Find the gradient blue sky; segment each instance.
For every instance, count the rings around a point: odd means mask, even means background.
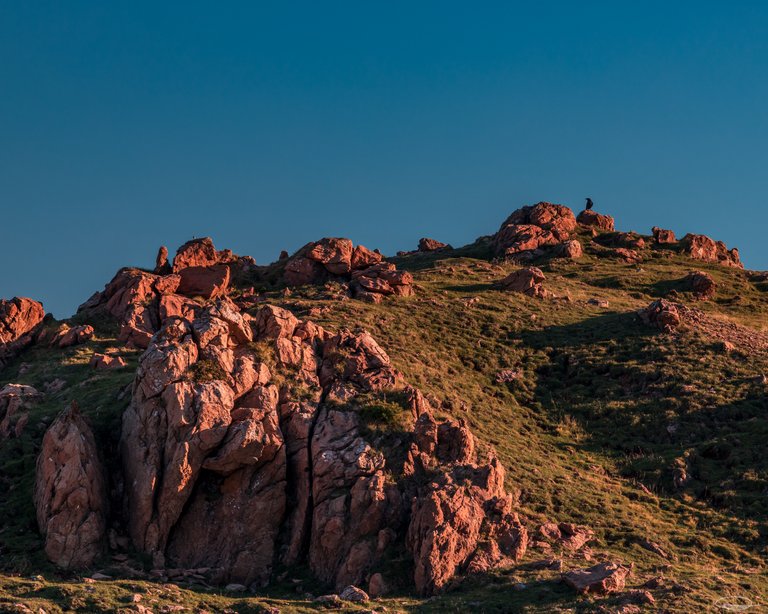
[[[545,199],[579,208],[589,195],[600,210],[615,215],[619,229],[648,232],[652,225],[710,234],[740,248],[748,268],[768,268],[765,246],[767,174],[768,3],[762,2],[341,2],[20,2],[0,1],[0,198],[1,218],[0,298],[21,295],[39,299],[58,317],[68,316],[123,265],[151,266],[160,243],[173,250],[189,237],[211,235],[216,244],[266,263],[314,238],[342,235],[386,253],[412,248],[423,234],[459,245],[494,231],[511,209]]]

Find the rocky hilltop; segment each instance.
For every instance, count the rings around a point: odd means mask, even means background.
[[[125,611],[166,611],[169,590],[186,590],[176,603],[200,594],[247,594],[243,608],[305,573],[312,592],[277,607],[316,609],[406,597],[407,609],[435,604],[460,609],[467,590],[479,604],[542,612],[566,603],[625,613],[666,603],[690,612],[712,596],[703,568],[731,561],[730,596],[745,574],[760,578],[768,531],[761,501],[748,494],[767,487],[765,461],[732,447],[765,433],[763,369],[768,343],[759,323],[768,308],[760,293],[768,275],[743,269],[738,251],[708,237],[655,228],[648,235],[618,231],[610,215],[544,202],[514,210],[495,233],[460,249],[427,237],[392,259],[344,238],[321,238],[266,265],[215,247],[210,238],[190,240],[170,256],[161,246],[153,269],[123,268],[68,321],[57,322],[32,298],[0,301],[0,506],[19,521],[0,533],[0,551],[8,577],[37,571],[121,587],[121,580],[165,587],[151,605],[135,591]],[[82,599],[70,591],[57,606],[79,611],[111,611],[110,598]],[[691,542],[671,528],[681,521],[711,527],[728,527]],[[13,580],[6,598],[24,612],[27,581]],[[766,585],[754,581],[747,599],[757,604]],[[231,597],[223,597],[208,609],[238,607]]]

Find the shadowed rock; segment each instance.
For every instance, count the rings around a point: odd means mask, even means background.
[[[49,559],[58,566],[67,569],[89,567],[103,551],[106,526],[107,502],[106,480],[93,434],[74,402],[71,407],[62,412],[46,432],[37,464],[34,497],[38,525],[45,540],[45,552]]]

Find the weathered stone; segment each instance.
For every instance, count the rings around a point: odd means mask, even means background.
[[[583,210],[576,218],[578,224],[588,227],[593,227],[600,231],[607,232],[614,231],[614,220],[611,216],[600,214],[592,210]]]
[[[38,525],[45,539],[45,552],[49,559],[58,566],[66,569],[88,567],[104,549],[107,507],[107,494],[105,473],[99,460],[98,449],[91,431],[74,402],[71,407],[62,412],[46,432],[38,459],[34,495]]]
[[[739,268],[743,268],[743,264],[740,261],[738,250],[734,248],[729,251],[723,242],[714,240],[704,235],[686,234],[680,242],[683,248],[683,253],[687,254],[692,259],[718,263],[725,266]]]
[[[623,590],[626,578],[630,572],[630,568],[618,563],[604,562],[586,569],[572,571],[563,575],[564,582],[580,593],[603,595]]]

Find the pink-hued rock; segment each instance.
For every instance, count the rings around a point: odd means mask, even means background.
[[[158,251],[156,258],[156,263],[155,268],[153,272],[158,275],[166,275],[172,272],[171,266],[168,261],[168,250],[166,246],[161,246]]]
[[[664,299],[658,299],[645,308],[638,311],[638,315],[643,322],[648,325],[654,326],[665,332],[670,332],[675,329],[680,325],[682,320],[677,305]]]
[[[16,297],[10,300],[0,300],[0,368],[34,342],[34,337],[45,316],[45,312],[41,303],[28,298]]]
[[[626,577],[630,574],[631,568],[619,563],[603,562],[586,569],[570,571],[563,575],[563,581],[578,592],[584,594],[594,594],[603,595],[624,590]]]
[[[180,279],[176,292],[184,296],[193,297],[199,296],[206,299],[215,298],[228,292],[230,280],[230,268],[223,264],[208,266],[194,266],[181,269],[179,273]]]
[[[683,252],[692,259],[718,263],[725,266],[739,268],[743,268],[743,264],[741,263],[738,250],[735,248],[728,250],[726,246],[723,242],[714,240],[704,235],[688,234],[683,237],[680,242],[683,248]]]
[[[324,238],[312,245],[305,254],[305,257],[319,263],[325,267],[329,273],[336,275],[341,275],[348,274],[352,268],[351,263],[353,251],[353,244],[351,240],[343,238]]]
[[[674,232],[670,230],[664,229],[657,227],[653,227],[652,232],[654,239],[655,243],[660,244],[671,244],[676,242],[676,238]]]
[[[708,300],[713,298],[717,290],[717,285],[712,276],[705,272],[701,271],[695,271],[688,274],[685,279],[686,282],[695,296],[701,300]]]
[[[543,285],[545,277],[542,271],[535,267],[529,267],[515,271],[499,282],[499,285],[503,290],[522,293],[532,297],[541,298],[546,298],[551,296],[551,292],[545,289]]]
[[[419,571],[413,582],[425,594],[442,589],[452,576],[489,547],[502,558],[485,560],[487,565],[521,557],[528,539],[503,489],[503,470],[494,456],[478,460],[474,439],[465,422],[435,422],[423,395],[406,385],[385,352],[367,332],[330,332],[281,308],[266,304],[250,320],[228,299],[217,299],[194,314],[191,321],[169,317],[141,357],[129,408],[124,412],[121,444],[129,534],[136,548],[152,556],[155,565],[179,568],[207,568],[210,581],[259,586],[269,581],[275,559],[289,566],[306,559],[314,575],[341,590],[374,577],[386,551],[393,547],[410,552]],[[360,402],[377,393],[402,399],[404,430],[414,430],[414,442],[403,461],[402,453],[377,450],[367,438]],[[418,502],[442,501],[448,512]],[[471,503],[464,504],[464,487],[471,482]]]
[[[71,407],[61,413],[45,433],[40,454],[37,463],[34,497],[38,526],[45,539],[45,553],[56,566],[68,569],[89,567],[104,549],[107,509],[107,492],[105,472],[99,460],[98,449],[91,430],[74,403]]]
[[[219,263],[219,256],[211,239],[207,237],[188,241],[179,248],[174,259],[172,269],[174,273],[179,273],[182,269],[190,267],[204,267],[214,265]]]
[[[532,252],[548,246],[556,245],[561,241],[550,230],[531,224],[521,224],[517,225],[506,225],[494,236],[494,244],[496,253],[502,256],[512,256],[526,252]]]
[[[588,227],[593,227],[600,231],[608,232],[609,231],[614,231],[614,220],[611,216],[600,214],[592,210],[583,210],[576,218],[578,224]]]
[[[127,366],[125,359],[121,357],[98,353],[94,353],[91,358],[89,365],[93,368],[99,370],[104,370],[120,368]]]
[[[71,347],[71,346],[81,344],[91,339],[95,333],[94,328],[90,325],[80,325],[71,328],[67,327],[63,330],[53,339],[52,344],[54,344],[61,348]]]
[[[382,261],[383,259],[382,255],[378,252],[372,251],[362,245],[358,245],[353,250],[351,258],[351,269],[356,270],[365,269]]]
[[[34,330],[43,320],[45,312],[41,303],[28,298],[16,297],[10,300],[0,300],[0,346],[11,344]]]
[[[352,297],[369,302],[381,302],[383,296],[390,295],[409,296],[413,294],[413,280],[410,273],[397,270],[394,264],[383,261],[383,257],[378,252],[369,250],[363,246],[354,247],[350,239],[336,238],[326,238],[308,244],[287,260],[283,273],[283,281],[290,286],[313,284],[321,284],[331,280],[348,282]]]
[[[574,260],[583,257],[583,249],[581,243],[576,240],[568,240],[561,244],[557,251],[558,256]]]
[[[443,250],[452,249],[450,245],[430,238],[420,238],[418,245],[418,252],[428,252],[439,251]]]

